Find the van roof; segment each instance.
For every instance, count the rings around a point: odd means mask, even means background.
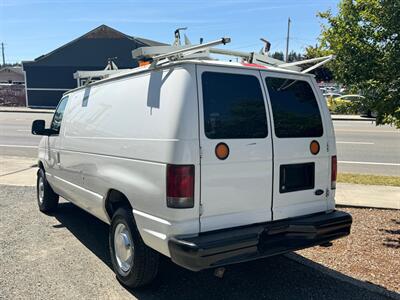
[[[284,74],[300,75],[306,77],[314,77],[313,74],[306,73],[302,73],[297,71],[270,66],[258,65],[260,64],[247,63],[231,62],[215,60],[187,59],[188,60],[171,61],[167,63],[163,64],[159,66],[155,69],[150,69],[150,65],[129,69],[122,70],[119,72],[108,77],[91,83],[87,85],[78,87],[70,90],[63,94],[66,95],[84,88],[100,84],[121,78],[142,73],[150,72],[154,70],[158,70],[184,64],[192,64],[214,66],[228,67],[233,68],[250,69],[254,70],[255,69],[264,70]]]

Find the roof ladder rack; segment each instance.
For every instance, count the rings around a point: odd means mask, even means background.
[[[132,53],[133,58],[143,61],[151,62],[150,69],[167,62],[193,58],[212,59],[209,55],[210,53],[241,58],[244,61],[250,63],[297,71],[303,73],[307,73],[319,67],[333,59],[334,55],[326,56],[288,63],[268,56],[268,52],[270,45],[265,39],[261,40],[266,43],[266,50],[262,51],[262,53],[237,51],[224,49],[212,48],[215,46],[229,43],[232,39],[225,37],[220,39],[206,43],[192,46],[193,45],[179,45],[165,46],[143,47],[133,50]],[[315,64],[303,70],[300,66],[312,63],[316,63]]]
[[[328,56],[320,57],[298,61],[290,63],[285,63],[279,66],[285,68],[285,67],[296,66],[302,65],[310,63],[319,62],[312,66],[300,72],[303,73],[307,73],[325,64],[335,58],[335,56],[334,55],[330,55]]]
[[[132,56],[135,58],[147,58],[152,60],[151,67],[153,68],[157,66],[159,62],[163,63],[160,61],[165,60],[165,62],[183,59],[185,56],[189,56],[193,54],[201,52],[205,52],[214,46],[222,44],[224,45],[230,42],[232,39],[225,37],[220,39],[206,43],[192,46],[164,46],[146,47],[142,47],[132,51]]]

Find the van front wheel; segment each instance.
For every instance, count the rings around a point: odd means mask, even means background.
[[[59,196],[55,193],[47,181],[45,173],[43,169],[39,169],[37,175],[37,200],[39,208],[40,211],[44,213],[49,213],[53,212],[57,209],[59,200]]]
[[[152,281],[156,276],[158,269],[159,254],[149,247],[145,245],[139,233],[134,220],[132,212],[130,208],[119,208],[114,214],[112,220],[109,235],[109,243],[112,265],[118,279],[123,285],[133,288],[142,286]]]

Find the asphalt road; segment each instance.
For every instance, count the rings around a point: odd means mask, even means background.
[[[339,172],[364,173],[387,175],[395,175],[400,176],[400,130],[390,126],[376,126],[370,122],[364,121],[334,121],[335,135],[336,133],[337,152],[339,164]]]
[[[46,120],[46,126],[49,126],[52,118],[52,114],[46,113],[26,113],[4,112],[0,112],[0,155],[31,157],[37,157],[37,146],[41,138],[42,137],[31,135],[31,126],[33,121],[37,119],[42,119]]]
[[[188,271],[173,264],[166,258],[162,259],[158,278],[152,285],[136,290],[127,290],[118,283],[112,271],[108,250],[108,226],[89,214],[69,203],[62,203],[55,215],[49,216],[39,213],[36,203],[35,191],[33,187],[0,186],[0,299],[159,299],[336,299],[390,299],[381,294],[362,288],[358,283],[354,284],[330,276],[323,272],[283,256],[235,265],[227,267],[225,275],[222,279],[215,277],[211,270],[196,273]],[[390,293],[394,298],[398,298],[394,293]]]
[[[400,130],[394,128],[389,126],[376,126],[370,122],[364,121],[335,121],[334,124],[336,135],[339,166],[339,172],[364,173],[386,175],[395,175],[400,176]],[[0,155],[6,155],[36,157],[37,153],[36,147],[40,138],[30,134],[30,129],[32,121],[36,119],[45,119],[48,125],[53,115],[42,113],[10,113],[0,112]]]

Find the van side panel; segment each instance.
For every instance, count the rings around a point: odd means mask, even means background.
[[[199,187],[199,167],[198,115],[195,74],[193,66],[178,67],[136,75],[88,87],[84,90],[79,90],[69,97],[71,102],[63,120],[66,128],[62,143],[61,160],[62,166],[65,171],[65,179],[78,186],[70,200],[104,221],[109,222],[104,206],[105,197],[110,189],[115,189],[123,193],[131,202],[136,222],[145,244],[169,256],[167,241],[169,236],[180,234],[197,234],[199,230],[199,189],[195,189],[195,207],[190,209],[171,209],[166,207],[166,164],[195,164],[195,187]]]

